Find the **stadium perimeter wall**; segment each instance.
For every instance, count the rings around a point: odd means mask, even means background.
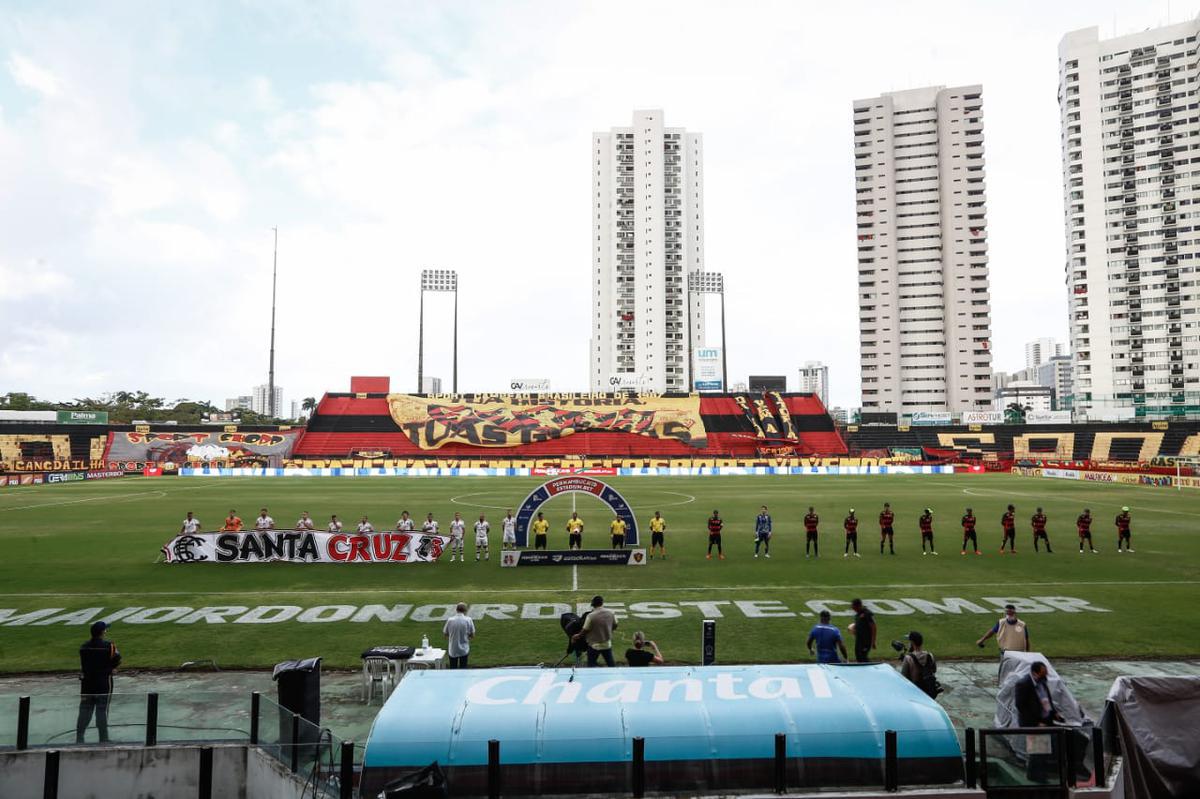
[[[594,476],[753,476],[788,475],[878,475],[952,474],[957,470],[953,464],[936,465],[824,466],[802,467],[743,466],[616,468],[605,470],[584,469],[490,468],[468,467],[424,468],[385,467],[371,468],[184,468],[178,472],[183,477],[442,477],[485,476],[509,477],[585,475]]]

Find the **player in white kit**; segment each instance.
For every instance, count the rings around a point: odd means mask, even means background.
[[[454,562],[457,555],[461,562],[465,562],[464,546],[465,522],[461,517],[460,513],[456,512],[453,519],[450,524],[450,544],[451,556],[450,561]]]
[[[304,511],[295,526],[295,529],[299,531],[310,531],[315,530],[315,525],[308,512]]]
[[[194,517],[193,512],[188,511],[181,527],[181,534],[194,535],[200,531],[201,525],[200,521]]]
[[[341,533],[343,529],[343,524],[336,515],[331,515],[331,520],[327,527],[327,531],[330,533]]]
[[[502,521],[502,550],[516,549],[516,539],[515,532],[516,520],[510,508]]]
[[[400,532],[413,532],[415,529],[415,523],[410,517],[408,511],[404,510],[396,526],[396,530]]]
[[[357,533],[363,535],[371,534],[376,532],[374,527],[369,521],[368,517],[365,514],[361,519],[357,526]]]
[[[475,561],[479,562],[481,549],[485,560],[490,560],[489,536],[490,528],[490,524],[485,520],[485,515],[481,513],[478,521],[474,524],[475,538]]]
[[[259,517],[256,518],[255,523],[255,529],[260,531],[265,530],[271,530],[275,529],[275,523],[273,518],[269,516],[266,508],[262,508]]]
[[[438,535],[439,524],[433,517],[433,513],[428,513],[426,520],[422,523],[421,530],[424,534],[433,535]],[[431,560],[430,563],[436,563],[438,560]]]

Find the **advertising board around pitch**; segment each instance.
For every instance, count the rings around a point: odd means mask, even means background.
[[[534,566],[565,566],[588,565],[640,566],[647,564],[646,549],[572,550],[526,550],[503,551],[501,559],[501,567]]]

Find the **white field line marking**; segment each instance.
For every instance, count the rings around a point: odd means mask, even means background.
[[[985,494],[1004,497],[1009,496],[1021,496],[1043,499],[1048,495],[1042,494],[1003,491],[990,489],[973,489],[963,488],[962,493],[973,496],[981,496]],[[1094,495],[1101,490],[1116,486],[1127,488],[1146,488],[1142,486],[1137,486],[1113,483],[1101,485],[1081,485],[1073,486],[1078,492]],[[1200,516],[1200,514],[1143,506],[1134,505],[1130,506],[1139,512],[1159,513],[1188,516]]]
[[[42,503],[31,505],[6,507],[0,506],[0,512],[12,511],[77,504],[81,503],[110,501],[117,502],[130,498],[149,496],[158,496],[163,497],[174,493],[205,488],[219,484],[219,480],[210,480],[204,483],[185,486],[174,486],[166,490],[161,490],[141,492],[123,493],[85,498],[81,499]]]
[[[578,568],[577,564],[572,566],[572,590],[577,592],[578,588]]]
[[[73,500],[43,503],[31,505],[0,508],[0,511],[12,511],[50,507],[92,502],[115,501],[122,501],[126,499],[149,496],[155,496],[166,497],[166,491],[149,491],[124,494],[95,497]]]
[[[1040,586],[1063,586],[1070,587],[1105,586],[1200,585],[1200,580],[1120,581],[1066,581],[1016,582],[1011,581],[988,583],[975,582],[965,583],[866,584],[838,584],[731,586],[718,589],[724,592],[817,590],[878,589],[975,588],[1030,588]],[[455,594],[462,593],[462,589],[360,589],[349,590],[293,590],[283,589],[272,591],[189,591],[141,592],[119,591],[76,593],[68,592],[0,592],[0,597],[33,598],[43,597],[66,598],[188,596],[267,596],[404,595]],[[713,586],[695,587],[611,588],[615,593],[640,593],[651,592],[662,594],[714,592]],[[520,594],[533,595],[555,590],[553,586],[513,589],[479,589],[489,594]]]

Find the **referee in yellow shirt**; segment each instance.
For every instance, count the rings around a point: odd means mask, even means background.
[[[569,534],[569,549],[582,550],[582,535],[584,527],[584,522],[578,515],[578,513],[573,511],[571,516],[566,525],[566,528]]]
[[[649,557],[653,559],[654,553],[654,549],[657,545],[662,559],[666,558],[664,539],[664,534],[667,525],[665,519],[661,518],[661,511],[656,511],[654,517],[650,520],[649,525],[651,533],[651,544],[649,553]]]
[[[545,519],[543,513],[539,512],[536,519],[532,523],[531,528],[534,534],[534,548],[544,550],[547,548],[547,536],[550,526],[549,522]]]
[[[625,544],[626,522],[618,517],[611,522],[610,527],[611,537],[612,541],[611,546],[612,549],[624,549]]]

